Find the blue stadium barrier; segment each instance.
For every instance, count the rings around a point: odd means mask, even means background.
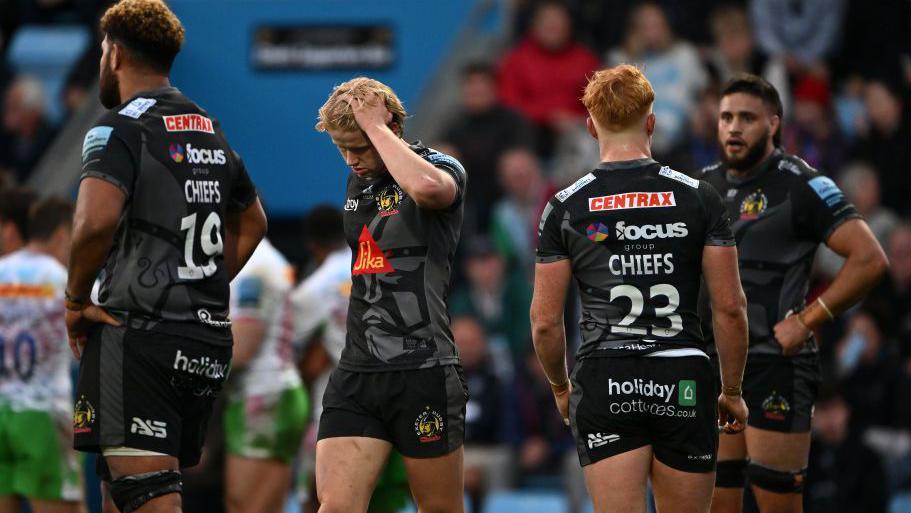
[[[79,25],[70,26],[64,25],[55,26],[26,26],[17,30],[10,45],[8,59],[17,73],[35,77],[44,84],[49,118],[55,122],[59,120],[63,113],[61,93],[66,79],[73,66],[82,56],[91,40],[89,29]]]
[[[889,513],[911,513],[911,493],[896,494],[891,500],[888,509]]]
[[[569,504],[565,494],[544,492],[520,492],[496,492],[489,495],[485,502],[481,513],[569,513]]]

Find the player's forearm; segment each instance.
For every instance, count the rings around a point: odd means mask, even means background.
[[[385,125],[367,128],[366,133],[382,159],[387,169],[396,182],[417,205],[427,208],[440,208],[452,202],[453,192],[446,182],[446,178],[443,173],[412,150],[405,141]]]
[[[801,320],[809,329],[814,329],[829,321],[835,316],[851,307],[866,295],[879,281],[885,273],[888,267],[887,259],[878,244],[873,247],[860,248],[848,255],[847,259],[831,285],[820,297],[822,302],[814,301],[800,315]]]
[[[565,331],[562,318],[558,321],[551,320],[547,321],[538,320],[533,317],[532,324],[532,338],[535,351],[550,384],[561,385],[567,382],[568,378],[566,359],[566,348]]]
[[[746,363],[748,348],[748,324],[745,305],[741,308],[713,309],[713,324],[717,349],[721,370],[721,379],[723,387],[739,387],[742,383],[744,368]]]
[[[94,282],[106,259],[111,249],[116,226],[90,226],[86,223],[77,220],[75,224],[72,239],[68,267],[67,293],[75,299],[87,300],[90,295]]]

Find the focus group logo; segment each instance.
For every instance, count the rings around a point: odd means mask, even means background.
[[[696,412],[694,408],[697,403],[697,384],[695,380],[684,379],[670,384],[662,384],[653,380],[635,379],[624,381],[619,381],[609,378],[608,383],[608,395],[624,397],[623,401],[610,403],[609,409],[612,414],[629,413],[646,413],[657,416],[684,417],[695,418]]]

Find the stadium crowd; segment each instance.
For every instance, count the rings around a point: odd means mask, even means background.
[[[571,436],[554,409],[550,392],[532,348],[528,322],[537,225],[548,198],[597,163],[597,147],[584,128],[585,110],[579,99],[587,77],[599,67],[626,62],[639,64],[655,88],[657,125],[653,147],[656,160],[698,178],[701,168],[718,161],[717,126],[720,85],[736,71],[761,74],[780,91],[786,110],[780,145],[834,179],[864,216],[891,261],[888,277],[863,302],[818,333],[825,375],[813,422],[814,435],[804,502],[808,512],[886,512],[891,497],[911,493],[911,201],[911,175],[905,169],[911,159],[911,4],[902,1],[792,0],[641,2],[610,0],[543,1],[513,0],[511,27],[500,59],[468,63],[462,72],[461,103],[433,146],[459,157],[469,176],[465,227],[450,302],[452,328],[472,395],[466,417],[466,490],[477,507],[491,491],[517,488],[567,490],[577,507],[585,503],[584,490]],[[49,98],[37,78],[17,74],[4,55],[12,35],[19,25],[78,21],[93,27],[107,1],[0,1],[0,89],[3,95],[0,137],[0,254],[11,252],[23,244],[28,208],[38,195],[21,187],[67,117],[50,120],[47,104],[57,101],[66,113],[77,110],[97,74],[98,46],[94,41],[70,73],[59,98]],[[823,249],[816,262],[811,300],[839,271],[839,257]],[[221,471],[207,475],[214,484]],[[307,277],[306,265],[297,274]]]

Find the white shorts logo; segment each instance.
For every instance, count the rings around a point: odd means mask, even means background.
[[[590,433],[587,437],[587,442],[589,449],[600,447],[619,440],[621,436],[614,434]]]
[[[132,417],[131,433],[158,438],[166,438],[167,436],[166,423],[162,421],[144,420],[136,417]]]

